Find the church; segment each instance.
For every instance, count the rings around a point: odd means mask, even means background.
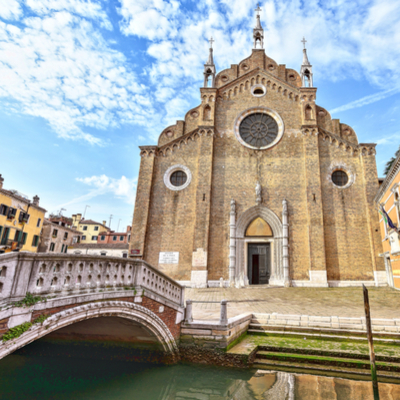
[[[141,160],[129,253],[130,259],[142,259],[184,285],[194,287],[266,285],[328,287],[367,285],[386,285],[387,281],[383,260],[379,255],[382,251],[378,215],[373,201],[379,187],[375,155],[375,144],[359,142],[355,131],[348,125],[332,118],[328,111],[317,104],[317,89],[314,85],[312,66],[309,61],[304,38],[303,61],[299,72],[271,59],[264,51],[264,34],[258,8],[253,36],[254,45],[249,57],[217,73],[213,58],[212,39],[210,45],[208,61],[204,66],[204,84],[200,91],[200,104],[187,112],[184,118],[160,132],[157,146],[140,146]]]

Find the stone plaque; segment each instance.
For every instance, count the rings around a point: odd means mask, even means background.
[[[192,266],[195,267],[207,267],[207,252],[202,248],[198,248],[197,251],[194,251],[192,257]]]
[[[159,264],[178,264],[179,262],[179,252],[160,252],[159,255]]]

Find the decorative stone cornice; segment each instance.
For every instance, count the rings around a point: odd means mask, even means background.
[[[276,91],[284,96],[285,96],[290,100],[299,101],[300,95],[299,97],[300,92],[298,88],[294,87],[274,76],[269,75],[267,72],[259,67],[257,67],[251,71],[228,83],[218,89],[218,94],[221,99],[226,100],[233,98],[243,91],[250,90],[251,86],[253,86],[252,79],[254,79],[256,83],[261,83],[268,88],[266,89]]]
[[[140,157],[153,155],[154,156],[166,156],[174,152],[179,149],[183,146],[188,144],[190,141],[194,141],[203,136],[214,136],[215,132],[213,126],[200,126],[192,131],[164,145],[159,147],[155,146],[140,146],[141,153],[140,151]]]
[[[376,144],[372,143],[361,143],[357,145],[330,132],[318,126],[310,125],[302,125],[301,130],[302,134],[306,136],[320,136],[325,141],[327,140],[330,144],[335,146],[347,152],[350,152],[354,157],[359,155],[364,156],[376,155],[376,149],[375,151]]]

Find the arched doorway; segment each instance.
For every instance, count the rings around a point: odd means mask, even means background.
[[[245,236],[247,239],[247,276],[250,284],[268,284],[271,274],[271,249],[273,234],[270,225],[260,217],[256,217],[249,225],[246,230]]]
[[[270,209],[261,205],[257,205],[248,209],[238,217],[236,225],[235,252],[236,265],[235,277],[236,285],[243,285],[253,284],[252,276],[249,276],[249,260],[252,268],[253,255],[259,255],[258,262],[264,262],[258,253],[269,252],[269,270],[268,283],[275,285],[284,285],[283,256],[283,226],[281,221],[277,215]],[[256,246],[256,253],[255,251],[253,246]],[[268,258],[267,253],[264,258]],[[259,250],[257,246],[261,246]],[[263,281],[266,281],[264,276]]]

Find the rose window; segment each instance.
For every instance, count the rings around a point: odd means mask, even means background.
[[[244,118],[240,124],[239,131],[241,138],[247,143],[252,146],[257,148],[261,148],[267,146],[273,142],[276,138],[278,134],[278,125],[274,118],[267,114],[263,113],[254,113]]]

